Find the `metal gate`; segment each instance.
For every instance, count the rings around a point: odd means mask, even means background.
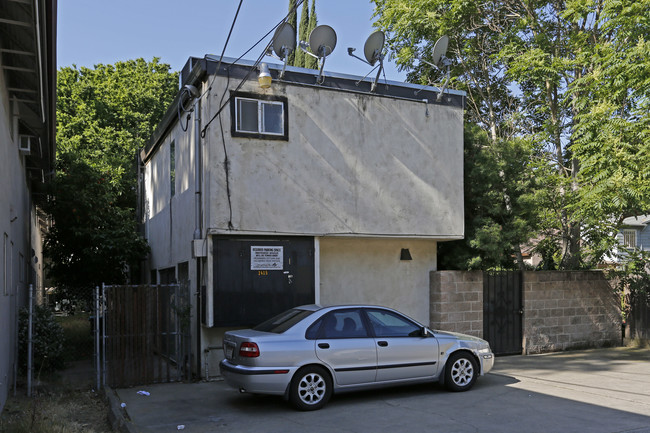
[[[627,319],[627,323],[629,327],[629,334],[625,336],[634,339],[650,339],[650,294],[644,293],[640,293],[633,297],[628,297],[630,305],[630,310]]]
[[[522,318],[523,311],[522,288],[522,273],[518,271],[504,271],[500,272],[484,272],[483,278],[484,308],[484,337],[490,344],[493,351],[496,355],[504,355],[521,354],[523,349]]]
[[[175,285],[105,286],[96,290],[95,330],[96,342],[95,354],[98,388],[102,386],[121,387],[178,381],[190,378],[190,310],[189,285]]]

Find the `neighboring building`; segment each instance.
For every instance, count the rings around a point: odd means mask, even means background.
[[[45,219],[39,208],[39,202],[44,198],[43,185],[50,177],[54,166],[55,144],[56,26],[56,0],[33,0],[27,1],[5,0],[0,2],[0,66],[3,72],[0,77],[0,197],[0,321],[0,412],[14,383],[17,367],[17,335],[18,309],[27,305],[29,284],[41,291],[43,281],[42,236],[41,232]]]
[[[396,82],[380,83],[372,93],[370,78],[325,73],[322,85],[316,82],[317,71],[288,67],[284,79],[278,79],[281,65],[269,65],[273,81],[269,88],[260,88],[252,62],[240,61],[190,58],[182,74],[180,86],[191,85],[198,89],[199,125],[194,111],[188,119],[187,112],[193,105],[188,89],[183,87],[142,154],[141,204],[145,234],[152,250],[149,263],[151,281],[191,281],[192,293],[200,292],[200,305],[193,305],[193,321],[201,313],[200,341],[192,346],[201,354],[219,347],[225,328],[253,325],[291,306],[308,303],[370,303],[396,307],[422,322],[429,323],[429,273],[437,269],[437,243],[464,237],[463,192],[463,92],[450,90],[437,102],[438,89]],[[206,357],[206,370],[215,370],[220,350]]]
[[[625,255],[626,250],[637,250],[650,251],[650,228],[648,227],[650,224],[650,215],[642,215],[625,218],[622,223],[621,228],[616,237],[618,246],[615,250],[614,258],[620,255]]]

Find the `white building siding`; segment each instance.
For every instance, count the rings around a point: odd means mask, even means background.
[[[321,292],[320,301],[324,304],[344,304],[365,303],[388,306],[400,310],[424,324],[429,325],[429,273],[436,270],[436,241],[430,240],[398,239],[358,239],[329,237],[320,239],[320,278]],[[408,248],[413,260],[400,260],[401,248]]]
[[[273,141],[230,137],[230,116],[226,109],[222,113],[227,145],[233,225],[236,231],[325,235],[336,234],[416,236],[428,236],[440,239],[457,239],[463,237],[462,126],[462,109],[418,102],[305,87],[277,84],[270,93],[288,97],[289,141]],[[210,198],[207,226],[212,233],[232,232],[228,226],[230,211],[226,190],[223,148],[218,125],[207,130],[209,183],[206,191]],[[250,83],[241,90],[259,92],[256,84]]]

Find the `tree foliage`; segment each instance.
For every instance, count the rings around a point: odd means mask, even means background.
[[[307,30],[307,38],[311,33],[317,26],[316,4],[316,0],[312,0],[309,18]],[[311,69],[318,69],[319,67],[317,59],[311,56],[307,55],[305,58],[305,67]]]
[[[309,24],[309,9],[308,0],[304,0],[302,4],[301,12],[300,17],[299,26],[297,30],[298,34],[298,39],[301,41],[309,41],[309,34],[308,30]],[[297,47],[294,66],[301,67],[305,67],[307,58],[310,56]]]
[[[126,283],[130,267],[136,266],[148,251],[148,244],[137,232],[133,209],[118,205],[121,192],[118,185],[110,183],[110,174],[94,168],[71,152],[58,155],[56,178],[52,185],[51,198],[46,207],[54,222],[45,240],[45,253],[48,259],[47,275],[55,282],[58,289],[75,299],[89,299],[92,288],[103,283]]]
[[[142,59],[118,62],[113,65],[96,64],[95,69],[71,67],[62,67],[57,74],[57,152],[70,153],[107,175],[112,183],[120,186],[119,204],[132,207],[135,202],[135,189],[137,174],[135,167],[137,150],[141,149],[151,136],[155,128],[177,91],[178,75],[169,71],[169,65],[160,63],[156,57],[150,63]]]
[[[520,245],[525,244],[535,233],[537,228],[534,217],[535,209],[535,191],[537,180],[533,173],[531,156],[534,150],[532,144],[521,139],[502,140],[491,143],[486,131],[475,125],[467,124],[465,128],[464,141],[464,177],[465,223],[466,231],[464,240],[439,244],[439,269],[512,269],[522,262],[515,260]]]
[[[297,0],[289,0],[289,7],[288,5],[289,16],[287,22],[291,25],[293,29],[297,29],[297,14],[296,10]],[[296,60],[295,60],[298,50],[292,50],[287,59],[287,64],[292,65],[296,65]]]
[[[616,225],[625,216],[646,211],[650,204],[650,189],[646,143],[650,132],[648,119],[649,55],[647,37],[650,32],[650,0],[636,2],[619,0],[490,0],[486,2],[470,2],[463,0],[374,0],[379,27],[387,31],[389,46],[400,67],[410,69],[409,80],[436,85],[442,78],[442,73],[415,59],[430,56],[435,42],[442,34],[450,37],[448,56],[453,59],[451,86],[468,92],[467,119],[487,131],[491,146],[514,137],[535,144],[533,171],[544,190],[537,194],[537,218],[540,237],[546,240],[539,248],[561,268],[570,269],[593,265],[612,244]]]
[[[51,186],[50,199],[45,207],[55,223],[45,238],[45,253],[48,260],[47,273],[58,288],[77,297],[88,295],[88,290],[100,283],[124,283],[129,269],[138,264],[148,250],[146,243],[136,232],[135,211],[137,180],[137,153],[148,140],[177,91],[177,74],[169,72],[169,66],[154,59],[150,62],[140,59],[116,63],[112,65],[97,65],[93,68],[62,67],[57,76],[57,146],[56,177]]]
[[[301,4],[300,18],[298,27],[296,27],[297,14],[295,13],[290,16],[290,24],[297,30],[298,41],[303,41],[308,42],[311,31],[317,26],[316,7],[316,1],[312,0],[311,10],[309,6],[309,0],[304,0]],[[314,69],[318,69],[318,63],[317,59],[304,52],[297,46],[296,50],[289,57],[288,64],[293,66]],[[290,0],[289,5],[289,10],[296,7],[296,0]]]

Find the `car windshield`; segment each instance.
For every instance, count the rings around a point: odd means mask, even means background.
[[[257,331],[276,333],[282,333],[313,313],[313,311],[310,311],[298,309],[290,309],[252,328]]]

